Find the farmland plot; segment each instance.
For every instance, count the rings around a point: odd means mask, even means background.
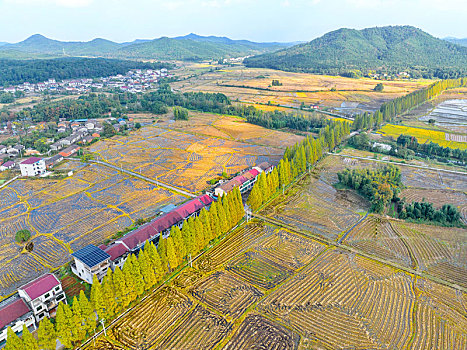
[[[84,165],[80,162],[69,161],[61,163],[60,168],[74,171],[74,175],[61,180],[39,179],[17,180],[0,190],[0,233],[0,280],[1,294],[7,294],[17,287],[47,270],[57,268],[70,260],[70,253],[92,243],[98,245],[117,232],[132,225],[135,220],[155,215],[160,208],[170,203],[179,203],[186,198],[141,180],[128,177],[98,165]],[[23,247],[15,242],[15,233],[21,229],[28,229],[32,235],[30,239],[34,246],[32,253],[24,251]]]
[[[265,210],[269,216],[284,222],[300,229],[309,230],[315,233],[335,240],[340,234],[357,223],[361,216],[356,211],[363,211],[369,207],[363,200],[351,194],[345,197],[345,193],[336,191],[332,186],[323,181],[308,177],[304,179],[294,194],[290,196],[282,202],[277,204],[272,210]]]
[[[126,168],[171,185],[177,186],[192,192],[197,192],[207,188],[209,180],[217,177],[223,173],[233,174],[264,161],[275,163],[280,159],[286,146],[294,144],[301,137],[295,137],[285,133],[269,131],[259,127],[254,126],[256,135],[267,135],[259,140],[250,140],[252,135],[247,131],[250,125],[244,122],[233,122],[229,119],[221,119],[218,127],[225,125],[223,138],[202,134],[202,129],[195,133],[189,127],[185,127],[178,122],[173,124],[180,125],[180,132],[174,125],[167,123],[160,123],[161,127],[149,126],[129,136],[118,139],[103,140],[91,146],[91,151],[96,153],[102,159],[114,165]],[[247,130],[233,133],[237,130]]]

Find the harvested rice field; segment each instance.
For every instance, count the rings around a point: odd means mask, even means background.
[[[165,189],[96,164],[85,164],[75,161],[69,161],[61,164],[59,168],[74,171],[73,175],[60,180],[50,179],[18,179],[0,190],[0,264],[0,287],[2,295],[6,295],[24,283],[46,271],[57,268],[71,260],[70,253],[90,244],[99,245],[115,233],[132,225],[137,219],[155,216],[160,208],[170,203],[178,203],[187,199],[182,196],[171,192]],[[24,251],[24,246],[15,242],[15,233],[21,229],[28,229],[31,233],[30,241],[35,246],[32,252]]]
[[[198,193],[207,188],[210,180],[218,177],[224,172],[231,175],[265,161],[275,164],[279,161],[286,147],[295,144],[303,137],[283,132],[270,130],[249,124],[238,118],[234,118],[207,114],[195,113],[189,121],[182,121],[166,120],[154,125],[146,127],[128,136],[104,140],[92,145],[90,149],[99,159],[109,163],[141,174],[162,182],[194,193]]]
[[[337,182],[336,172],[347,167],[372,167],[378,163],[340,157],[326,157],[315,169],[313,173],[299,182],[284,196],[280,196],[261,212],[262,216],[272,220],[281,226],[257,218],[243,225],[195,260],[151,296],[155,301],[136,306],[133,312],[115,323],[111,328],[112,336],[98,338],[98,345],[89,344],[86,349],[126,349],[141,341],[141,335],[149,335],[148,349],[361,349],[464,349],[467,345],[467,230],[409,223],[372,214],[364,215],[370,204],[350,190],[337,190],[331,185]],[[143,321],[149,318],[162,320],[165,309],[158,306],[164,299],[159,294],[168,289],[173,290],[187,307],[173,307],[183,313],[178,320],[162,329],[158,323]],[[115,334],[124,329],[131,337],[121,341]],[[417,190],[409,186],[405,191],[408,196]],[[341,238],[342,244],[332,243]]]

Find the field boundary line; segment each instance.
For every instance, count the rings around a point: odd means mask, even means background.
[[[354,156],[342,154],[327,152],[328,155],[335,156],[351,158],[371,161],[391,164],[409,167],[419,168],[422,169],[436,171],[440,171],[450,173],[463,175],[467,175],[467,172],[452,170],[440,168],[433,168],[433,167],[410,164],[392,161],[375,159],[371,158],[362,157],[358,156]]]
[[[340,244],[324,237],[317,237],[313,232],[305,232],[280,221],[251,212],[251,216],[277,226],[286,228],[287,229],[302,236],[310,238],[322,243],[333,246],[339,249],[345,250],[351,253],[359,255],[371,260],[374,260],[393,268],[397,270],[401,270],[407,273],[431,280],[436,283],[467,293],[467,288],[459,285],[454,282],[447,281],[441,278],[415,270],[412,268],[404,266],[399,264],[365,252],[353,247],[344,244]]]

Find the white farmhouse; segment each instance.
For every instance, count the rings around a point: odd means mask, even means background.
[[[27,159],[20,163],[20,168],[22,176],[35,176],[40,175],[46,172],[46,170],[45,161],[41,158],[36,157],[32,157]]]
[[[60,302],[66,303],[66,299],[65,294],[62,288],[61,283],[55,275],[48,273],[17,289],[18,293],[28,305],[32,311],[36,320],[37,324],[45,317],[51,317],[55,316],[58,304]]]
[[[23,299],[17,294],[17,293],[0,302],[0,344],[4,343],[7,338],[7,330],[9,326],[17,334],[21,333],[23,329],[23,325],[26,325],[28,328],[33,327],[35,330],[35,321],[34,316],[30,309]]]
[[[93,277],[95,274],[100,282],[106,274],[107,270],[110,266],[110,255],[99,248],[93,245],[89,245],[71,254],[73,255],[74,261],[71,265],[72,272],[76,275],[81,279],[90,284],[94,283],[93,282]]]

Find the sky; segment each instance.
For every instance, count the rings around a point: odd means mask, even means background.
[[[282,42],[309,41],[330,31],[344,27],[359,29],[369,27],[391,25],[413,25],[437,37],[443,38],[447,36],[467,38],[467,0],[0,0],[0,42],[17,42],[25,39],[33,34],[39,33],[53,39],[67,41],[87,41],[98,37],[120,42],[131,41],[135,39],[152,39],[164,36],[170,37],[194,33],[205,35],[227,36],[234,39],[246,39],[261,42]]]

